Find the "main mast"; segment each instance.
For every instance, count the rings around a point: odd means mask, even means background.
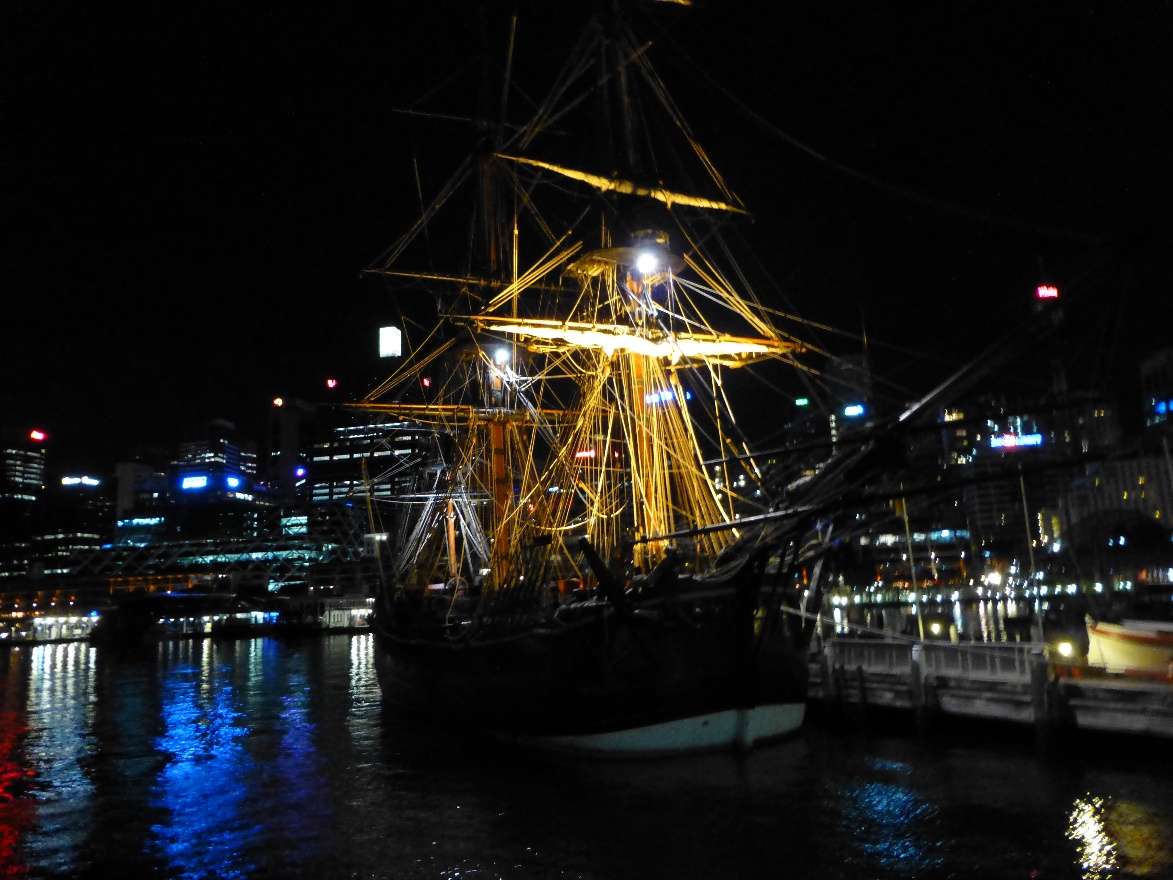
[[[634,566],[648,571],[670,546],[664,535],[694,529],[703,532],[687,550],[701,571],[736,537],[731,529],[703,529],[733,516],[705,469],[702,445],[724,447],[723,436],[699,434],[693,418],[703,407],[724,407],[720,391],[725,371],[763,360],[790,357],[799,347],[762,321],[700,253],[697,236],[678,226],[682,212],[738,215],[745,210],[716,174],[646,64],[646,48],[595,26],[585,31],[586,43],[611,63],[589,88],[607,107],[593,130],[597,150],[586,157],[589,169],[526,155],[547,122],[566,124],[551,105],[542,105],[527,125],[489,131],[476,163],[481,257],[473,273],[411,272],[390,267],[407,249],[398,245],[380,273],[456,286],[443,311],[440,353],[406,367],[358,406],[433,429],[451,445],[425,515],[407,538],[401,573],[415,584],[428,583],[440,571],[447,582],[463,577],[482,581],[486,592],[535,585],[552,574],[582,573],[573,538],[583,535],[604,552],[634,541]],[[662,184],[634,134],[649,106],[631,100],[636,81],[647,84],[712,181],[712,196]],[[583,70],[584,53],[572,53],[551,95],[581,103],[570,91]],[[419,388],[420,370],[443,372],[422,403],[398,389]],[[584,208],[545,214],[537,197],[545,192]],[[462,180],[455,179],[432,204],[435,210],[450,200]],[[701,307],[714,302],[732,318],[714,322]],[[442,541],[430,541],[428,522],[441,526]],[[580,144],[560,129],[555,145]],[[522,259],[534,238],[541,240],[535,256]],[[663,221],[663,229],[643,225],[651,215]],[[678,274],[687,269],[701,280],[686,282]],[[425,562],[428,551],[438,553],[434,566]],[[507,106],[508,86],[501,95],[502,116]],[[505,78],[512,66],[513,30]]]

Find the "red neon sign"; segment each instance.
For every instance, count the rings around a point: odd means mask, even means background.
[[[1057,287],[1050,285],[1040,285],[1036,290],[1036,299],[1056,299],[1060,296]]]

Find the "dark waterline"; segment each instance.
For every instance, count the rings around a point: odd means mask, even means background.
[[[814,721],[799,737],[745,756],[718,755],[653,762],[581,763],[542,757],[420,725],[383,707],[373,668],[370,635],[336,635],[286,642],[270,639],[168,642],[133,655],[96,649],[80,642],[0,650],[0,876],[63,877],[581,878],[587,880],[661,877],[988,878],[1173,877],[1173,780],[1162,743],[1096,742],[1061,756],[1040,756],[1014,728],[941,730],[927,741],[905,731],[835,732]]]

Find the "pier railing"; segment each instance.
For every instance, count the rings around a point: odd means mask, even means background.
[[[1075,667],[1048,662],[1042,644],[1029,642],[1005,643],[957,643],[867,638],[836,637],[826,641],[811,659],[811,699],[821,699],[834,715],[842,716],[845,706],[853,706],[861,717],[869,707],[912,710],[920,724],[936,714],[1033,723],[1043,736],[1063,727],[1173,737],[1173,679],[1142,679],[1090,667]]]
[[[831,664],[851,669],[862,668],[868,672],[909,674],[916,663],[922,675],[962,676],[966,678],[1029,681],[1031,657],[1041,655],[1043,646],[1030,643],[1000,643],[960,644],[881,639],[849,639],[835,638],[826,643],[826,650]]]

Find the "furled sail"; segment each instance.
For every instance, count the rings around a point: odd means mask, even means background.
[[[744,208],[717,200],[671,191],[662,187],[649,187],[615,177],[608,177],[565,167],[538,160],[502,154],[497,154],[500,158],[548,170],[569,178],[584,182],[603,192],[615,192],[655,199],[669,206],[679,205],[744,214],[748,213]]]
[[[729,366],[736,366],[765,357],[775,357],[792,352],[796,346],[793,342],[764,338],[743,337],[714,333],[648,331],[629,325],[543,319],[527,319],[507,320],[486,316],[468,318],[473,324],[486,331],[516,335],[523,338],[538,339],[573,347],[602,349],[609,356],[617,352],[627,352],[665,359],[674,364],[686,359],[707,359]]]

